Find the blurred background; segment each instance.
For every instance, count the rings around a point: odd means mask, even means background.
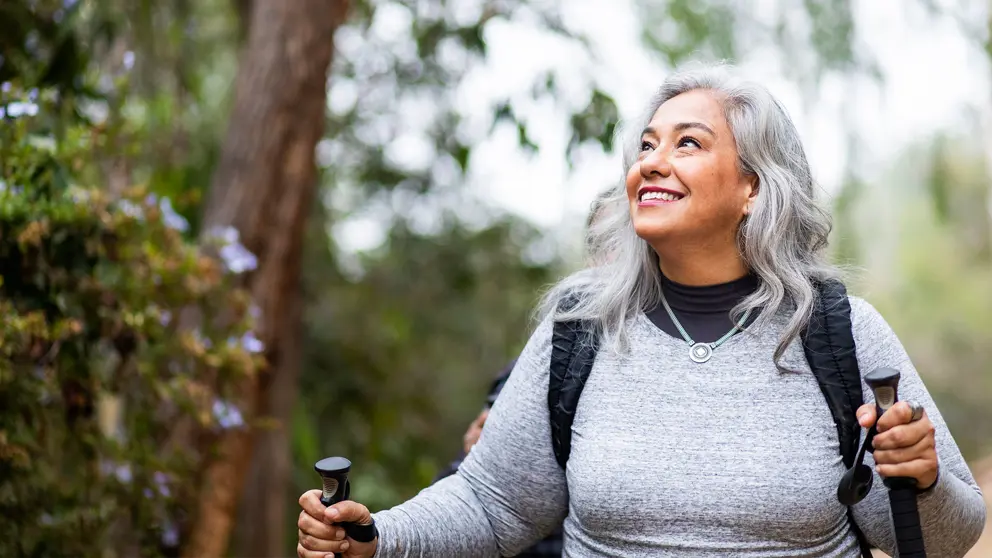
[[[850,288],[877,306],[904,342],[988,496],[992,489],[992,6],[987,0],[280,0],[1,0],[0,10],[0,350],[0,556],[294,556],[298,494],[320,485],[312,464],[326,455],[345,455],[354,462],[352,495],[374,510],[398,504],[424,488],[460,452],[463,433],[481,409],[492,378],[523,348],[535,302],[546,285],[582,264],[582,235],[591,200],[622,177],[614,139],[675,65],[695,60],[731,60],[772,89],[794,117],[835,222],[831,256],[851,270]]]

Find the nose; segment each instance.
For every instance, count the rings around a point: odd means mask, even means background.
[[[643,178],[647,179],[653,176],[667,177],[671,175],[672,169],[670,162],[666,153],[659,149],[654,149],[641,161],[640,168],[640,172]]]

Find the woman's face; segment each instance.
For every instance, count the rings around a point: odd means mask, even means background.
[[[674,97],[661,105],[642,134],[638,158],[625,177],[632,220],[636,233],[655,248],[673,242],[711,245],[715,243],[736,242],[737,229],[756,193],[757,178],[740,172],[736,143],[725,117],[721,100],[710,90],[694,90]]]

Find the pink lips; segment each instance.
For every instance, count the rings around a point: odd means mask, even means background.
[[[645,186],[638,190],[638,206],[654,206],[679,202],[686,195],[683,193],[672,189],[653,186]],[[642,200],[641,197],[648,192],[662,192],[677,196],[679,198],[675,200],[665,200],[657,198],[648,200]]]

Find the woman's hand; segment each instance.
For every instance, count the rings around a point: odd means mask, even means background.
[[[344,558],[371,558],[376,552],[378,539],[365,543],[346,538],[344,528],[333,524],[344,522],[350,522],[369,526],[372,522],[371,514],[365,506],[353,501],[343,501],[327,508],[320,502],[321,490],[310,490],[302,495],[299,500],[302,509],[298,521],[298,538],[297,554],[299,558],[334,558],[334,553],[341,553]]]
[[[912,420],[912,410],[909,404],[903,401],[896,404],[883,414],[877,425],[878,434],[874,437],[874,459],[878,473],[884,477],[910,477],[916,479],[920,490],[927,489],[936,482],[938,471],[938,461],[935,445],[935,428],[924,410],[922,417],[915,421]],[[866,428],[870,428],[877,421],[875,403],[862,405],[857,412],[859,423]]]

